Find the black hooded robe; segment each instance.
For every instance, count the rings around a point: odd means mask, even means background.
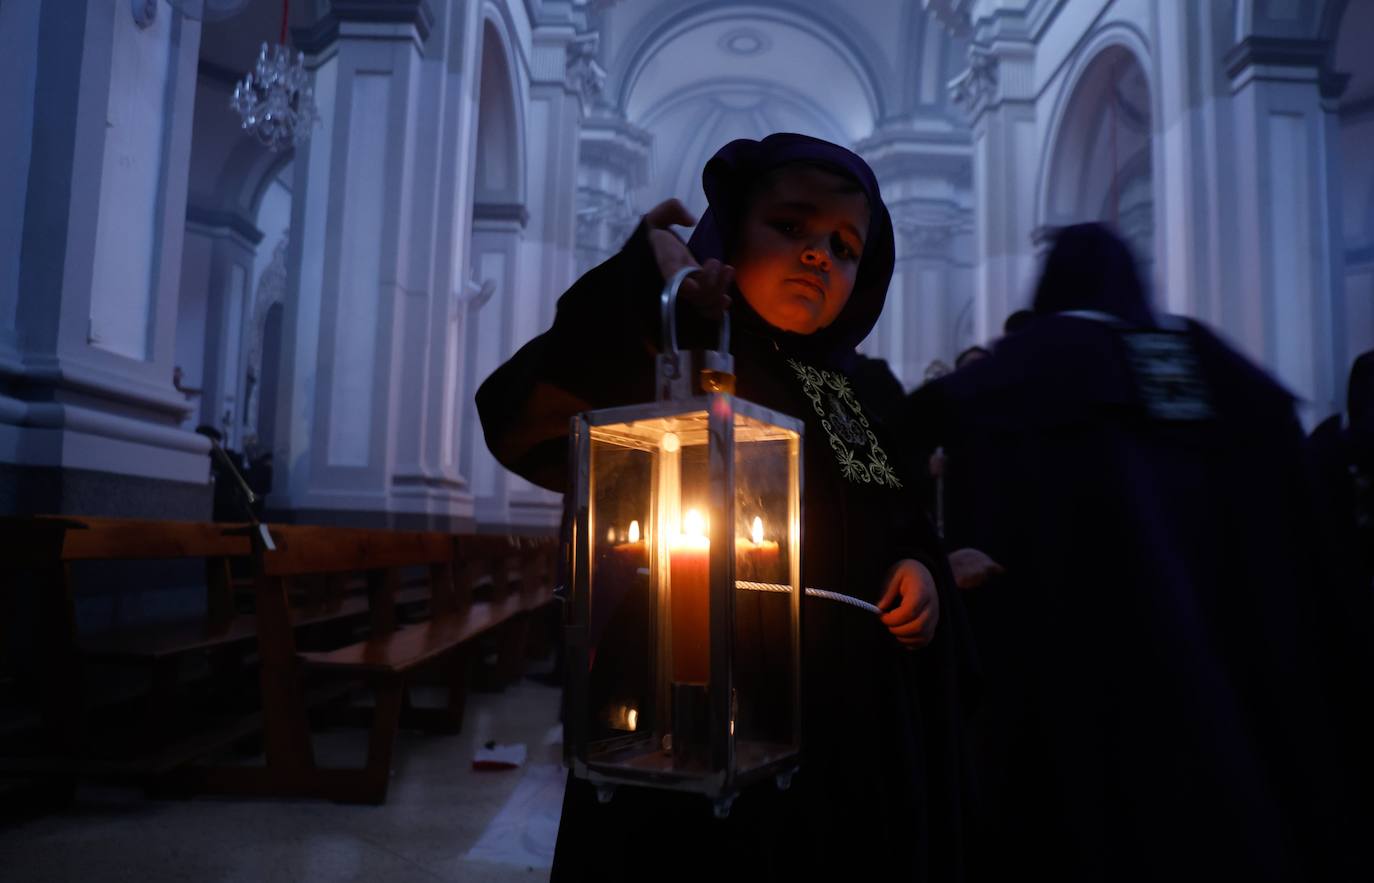
[[[847,605],[807,597],[803,611],[802,766],[786,793],[767,781],[744,791],[726,820],[714,820],[709,804],[700,797],[621,786],[609,804],[599,805],[588,783],[569,777],[552,878],[586,880],[706,877],[793,879],[828,873],[855,879],[961,880],[967,770],[962,752],[958,678],[967,652],[960,609],[938,543],[905,494],[906,483],[887,454],[889,443],[846,370],[881,308],[892,266],[892,229],[868,167],[846,150],[802,136],[772,136],[763,142],[734,142],[717,154],[704,176],[712,206],[691,243],[698,259],[721,255],[719,230],[730,221],[738,177],[797,158],[837,164],[864,183],[875,217],[854,293],[835,324],[808,338],[781,332],[762,322],[735,292],[732,344],[739,397],[805,420],[802,576],[806,586],[834,589],[876,604],[887,569],[902,557],[922,561],[938,579],[942,613],[932,644],[913,653],[900,645],[873,614]],[[476,399],[489,446],[503,464],[548,488],[564,490],[568,418],[581,410],[652,401],[658,294],[663,284],[642,224],[618,254],[585,275],[560,299],[553,327],[523,348],[484,383]]]
[[[1346,762],[1321,675],[1329,614],[1300,433],[1289,394],[1197,323],[1186,322],[1173,339],[1191,352],[1206,408],[1183,420],[1137,360],[1142,333],[1159,333],[1123,245],[1103,229],[1066,230],[1049,257],[1033,325],[1001,342],[994,355],[919,390],[911,397],[908,428],[946,446],[948,494],[959,499],[949,526],[951,544],[978,547],[1006,567],[1007,577],[968,594],[968,608],[986,683],[975,736],[979,780],[991,831],[979,873],[992,881],[1022,875],[1072,881],[1272,880],[1369,880],[1349,792],[1356,770]]]

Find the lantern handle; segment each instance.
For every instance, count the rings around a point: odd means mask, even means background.
[[[664,349],[674,355],[680,353],[676,335],[676,302],[678,292],[683,281],[694,272],[698,272],[701,268],[694,266],[687,266],[678,270],[667,280],[661,295],[662,335]],[[729,354],[730,326],[728,310],[722,316],[719,352]]]

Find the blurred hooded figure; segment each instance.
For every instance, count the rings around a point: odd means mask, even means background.
[[[1322,525],[1331,577],[1323,594],[1330,607],[1327,651],[1322,657],[1327,666],[1327,681],[1352,761],[1360,762],[1361,777],[1367,784],[1374,781],[1369,745],[1374,745],[1374,709],[1369,700],[1374,668],[1374,350],[1356,358],[1349,377],[1346,421],[1338,413],[1317,426],[1308,441],[1323,519]]]
[[[991,880],[1048,875],[1068,881],[1218,879],[1290,881],[1370,879],[1355,848],[1351,772],[1343,755],[1322,658],[1331,612],[1320,593],[1327,578],[1291,395],[1197,322],[1154,316],[1128,247],[1106,226],[1087,224],[1064,228],[1050,251],[1034,299],[1034,321],[1000,341],[993,355],[913,393],[905,413],[906,432],[947,448],[948,544],[980,548],[1005,566],[1007,576],[965,596],[986,683],[974,737],[987,834],[979,870]]]
[[[1310,444],[1325,502],[1332,520],[1331,531],[1338,539],[1336,553],[1348,559],[1344,565],[1366,592],[1374,591],[1374,350],[1357,357],[1349,375],[1346,422],[1337,414],[1320,423],[1311,435]]]

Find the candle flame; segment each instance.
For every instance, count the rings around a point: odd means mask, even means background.
[[[616,534],[614,528],[608,529],[607,540],[608,543],[614,543],[616,539]]]
[[[667,453],[676,453],[680,448],[680,439],[675,433],[666,433],[661,440],[661,448]]]
[[[751,533],[751,539],[755,545],[762,545],[764,536],[762,518],[757,516],[753,519]]]
[[[684,518],[684,534],[688,536],[697,537],[704,537],[704,522],[698,510],[694,509],[689,509]]]
[[[626,722],[630,731],[633,731],[637,730],[637,720],[638,714],[637,709],[630,707],[627,711],[626,718]]]
[[[640,528],[637,520],[632,520],[629,527],[628,534],[628,541],[631,543],[638,543],[640,540]]]

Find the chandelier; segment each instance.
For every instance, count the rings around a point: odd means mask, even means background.
[[[319,121],[309,77],[305,70],[303,53],[297,52],[293,59],[286,44],[289,0],[283,0],[281,34],[278,44],[269,48],[267,42],[263,43],[254,69],[236,84],[230,106],[241,116],[243,129],[251,134],[262,144],[274,152],[308,140],[314,125]]]

